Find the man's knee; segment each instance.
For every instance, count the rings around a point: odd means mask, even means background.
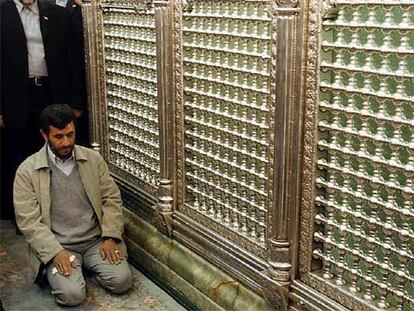
[[[55,293],[55,299],[58,304],[68,306],[75,306],[81,304],[85,298],[85,288],[84,286],[80,286],[76,284],[72,284],[72,285],[66,287],[62,289],[60,293]]]
[[[132,286],[133,282],[133,278],[130,270],[128,266],[126,269],[123,269],[119,271],[108,279],[104,280],[102,285],[106,287],[107,289],[116,294],[119,294],[124,292],[128,290]]]

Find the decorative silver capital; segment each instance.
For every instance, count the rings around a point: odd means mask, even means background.
[[[161,181],[160,179],[159,190],[157,209],[158,215],[160,216],[163,229],[165,229],[165,233],[171,238],[172,234],[172,222],[173,212],[172,181],[163,179]]]

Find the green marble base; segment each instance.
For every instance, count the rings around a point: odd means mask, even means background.
[[[126,241],[130,255],[137,265],[156,279],[158,284],[163,284],[164,289],[168,288],[182,302],[196,309],[204,311],[209,310],[241,310],[245,311],[272,310],[262,298],[216,267],[176,241],[170,239],[161,233],[154,227],[130,211],[125,210],[126,226]]]

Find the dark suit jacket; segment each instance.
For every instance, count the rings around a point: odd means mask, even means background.
[[[79,102],[81,103],[82,108],[84,114],[87,113],[86,108],[87,104],[86,91],[86,81],[84,45],[83,23],[82,12],[81,8],[72,1],[74,0],[68,0],[66,8],[69,13],[71,22],[71,28],[73,33],[74,59],[75,64],[76,68],[74,71],[75,77],[73,78],[74,84],[74,94]]]
[[[7,128],[20,128],[24,127],[30,109],[29,98],[28,61],[28,54],[24,30],[14,0],[0,0],[0,27],[1,78],[0,112],[3,116]],[[70,23],[70,16],[66,10],[43,0],[37,0],[40,14],[40,24],[43,40],[51,94],[53,103],[65,103],[70,105],[74,108],[80,108],[78,100],[74,95],[73,86],[73,35]]]

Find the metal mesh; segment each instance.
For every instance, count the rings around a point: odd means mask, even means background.
[[[111,162],[155,189],[158,182],[159,172],[159,142],[157,92],[156,46],[154,12],[150,10],[137,13],[117,8],[103,12],[105,65],[106,65],[109,136],[109,158]]]
[[[373,307],[400,310],[414,310],[414,84],[414,5],[397,1],[372,2],[368,6],[359,2],[343,1],[339,5],[338,19],[323,21],[318,153],[317,168],[316,224],[314,257],[322,261],[322,276],[332,284],[340,286]]]
[[[267,15],[267,3],[263,1],[195,1],[192,13],[184,13],[183,24],[184,58],[185,142],[186,189],[191,200],[191,208],[199,212],[215,222],[258,244],[264,244],[267,212],[267,153],[269,132],[270,46],[270,19]]]

